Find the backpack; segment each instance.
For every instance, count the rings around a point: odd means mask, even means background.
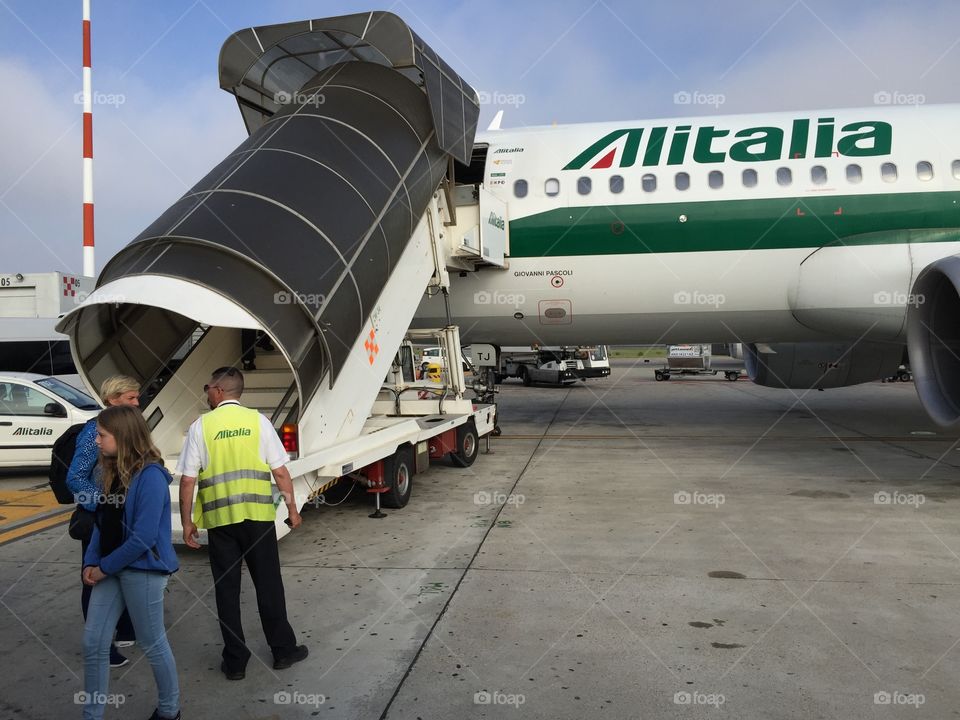
[[[87,423],[79,423],[69,427],[55,442],[52,448],[50,469],[48,476],[48,483],[57,500],[61,504],[75,504],[76,500],[74,495],[67,486],[67,476],[76,448],[77,437]]]

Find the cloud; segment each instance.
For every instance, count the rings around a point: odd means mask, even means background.
[[[220,90],[214,76],[201,76],[188,86],[163,94],[132,76],[124,78],[106,68],[95,75],[94,138],[94,180],[98,268],[158,216],[204,174],[245,138],[245,132],[234,100]],[[77,88],[46,84],[43,77],[16,59],[0,58],[0,84],[14,101],[15,111],[0,114],[0,137],[13,139],[6,147],[0,171],[0,245],[4,271],[35,272],[58,270],[77,272],[81,271],[82,166],[82,106],[77,103]]]

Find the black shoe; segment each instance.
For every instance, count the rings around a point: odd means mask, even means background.
[[[129,659],[118,652],[115,646],[111,645],[109,664],[111,668],[118,668],[124,666],[129,663]]]
[[[308,655],[308,648],[304,645],[299,645],[290,653],[281,657],[275,658],[273,668],[277,670],[287,669],[297,662],[304,660]]]
[[[246,372],[247,371],[255,371],[257,366],[252,362],[244,362],[242,365],[242,370]]]
[[[179,710],[175,716],[171,718],[166,718],[160,715],[158,709],[155,710],[148,720],[181,720],[181,713]]]
[[[243,680],[245,677],[245,669],[230,671],[225,660],[221,664],[220,669],[228,680],[234,681]]]

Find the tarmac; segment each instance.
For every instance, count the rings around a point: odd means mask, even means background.
[[[279,543],[290,619],[311,656],[286,671],[274,671],[259,624],[253,587],[245,576],[244,617],[252,657],[244,681],[228,682],[219,671],[220,642],[206,553],[180,547],[181,570],[171,578],[166,603],[167,626],[181,681],[184,720],[191,718],[545,718],[945,718],[958,716],[960,661],[960,433],[942,431],[926,418],[911,383],[872,384],[823,392],[782,391],[708,376],[653,382],[654,363],[615,359],[611,377],[567,387],[525,387],[507,380],[499,396],[502,432],[470,469],[439,463],[415,478],[411,504],[381,520],[369,519],[369,498],[357,489],[339,505],[307,509],[303,526]],[[17,536],[0,533],[0,633],[5,651],[0,676],[0,719],[79,718],[75,696],[82,688],[79,546],[43,505],[33,531],[16,514]],[[132,663],[111,672],[109,718],[148,717],[155,707],[154,680],[139,648],[124,649]],[[30,491],[45,480],[35,474],[0,480],[3,492]]]

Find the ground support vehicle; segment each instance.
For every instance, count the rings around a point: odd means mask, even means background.
[[[19,372],[0,373],[0,468],[49,467],[51,462],[51,450],[56,440],[70,427],[96,417],[102,407],[95,399],[56,378],[33,373]]]
[[[711,346],[706,344],[669,345],[666,363],[663,368],[655,370],[655,380],[660,381],[669,380],[672,374],[685,375],[716,375],[721,371],[711,367]],[[740,376],[740,370],[725,370],[724,374],[727,380],[732,381],[738,380]]]

